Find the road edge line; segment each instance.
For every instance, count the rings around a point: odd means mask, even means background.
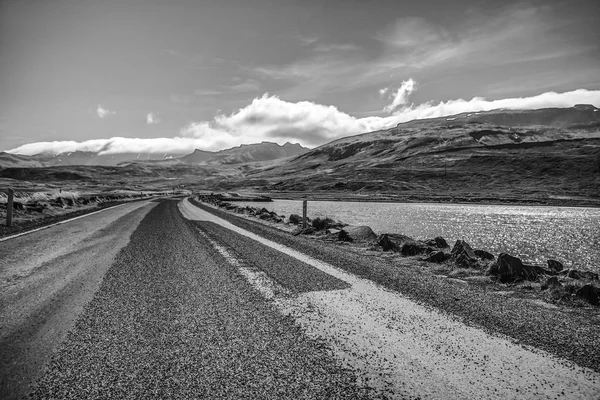
[[[108,207],[82,215],[64,220],[44,226],[27,231],[16,234],[8,237],[0,238],[0,243],[8,240],[13,239],[32,233],[36,232],[53,227],[54,226],[62,224],[78,219],[92,215],[109,209],[113,209],[130,203],[124,203]]]

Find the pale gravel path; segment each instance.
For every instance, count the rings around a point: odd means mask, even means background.
[[[523,347],[506,339],[463,324],[439,312],[419,305],[397,293],[389,291],[368,280],[362,279],[282,245],[263,238],[236,226],[196,207],[185,200],[179,206],[186,218],[199,221],[203,230],[236,261],[250,281],[286,315],[290,315],[311,335],[324,339],[336,350],[338,357],[356,369],[364,379],[384,392],[429,398],[491,398],[553,398],[588,399],[600,397],[600,374],[541,351]],[[350,284],[350,289],[293,294],[277,284],[260,269],[243,267],[249,254],[234,250],[250,246],[252,241],[273,248]]]

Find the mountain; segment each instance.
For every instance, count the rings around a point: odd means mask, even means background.
[[[108,154],[101,154],[94,152],[74,151],[76,152],[67,152],[52,156],[48,159],[48,155],[43,154],[31,156],[34,157],[40,157],[44,159],[44,166],[51,166],[87,165],[110,166],[115,166],[121,163],[135,160],[140,161],[162,160],[180,157],[184,154],[180,153],[166,153],[162,154],[148,153],[130,153]]]
[[[249,162],[266,161],[299,155],[307,153],[309,149],[303,147],[299,144],[286,143],[282,146],[276,143],[263,141],[262,143],[244,145],[216,152],[198,150],[180,159],[185,163],[206,165],[211,164],[237,164]]]
[[[56,155],[45,153],[28,156],[5,153],[0,153],[0,168],[17,167],[45,167],[81,165],[86,166],[116,166],[121,164],[142,163],[173,165],[181,163],[198,165],[219,164],[236,164],[257,161],[265,161],[304,154],[310,150],[298,144],[285,143],[282,147],[276,143],[263,142],[255,144],[244,145],[216,152],[197,150],[190,154],[180,153],[167,153],[163,154],[143,153],[100,154],[96,152],[88,152],[80,151],[60,153]]]
[[[321,146],[284,163],[255,171],[237,185],[262,184],[262,191],[286,191],[421,194],[444,197],[477,195],[491,198],[535,196],[548,198],[554,196],[585,196],[600,197],[600,111],[592,105],[580,105],[570,108],[553,108],[534,110],[498,110],[411,121],[389,129],[343,138]]]

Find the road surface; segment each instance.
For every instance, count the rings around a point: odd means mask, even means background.
[[[337,268],[336,263],[348,262],[348,256],[333,248],[327,262],[299,250],[291,236],[279,241],[255,235],[184,201],[167,200],[130,204],[0,243],[0,369],[1,385],[0,398],[18,398],[32,392],[32,398],[430,398],[434,399],[527,398],[600,398],[600,378],[597,373],[539,351],[514,344],[510,340],[481,331]]]

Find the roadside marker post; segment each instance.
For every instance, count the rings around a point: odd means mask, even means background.
[[[307,199],[303,200],[303,229],[306,229],[307,227]]]
[[[8,200],[7,203],[6,226],[11,228],[12,224],[13,210],[14,190],[10,187],[7,191]]]

